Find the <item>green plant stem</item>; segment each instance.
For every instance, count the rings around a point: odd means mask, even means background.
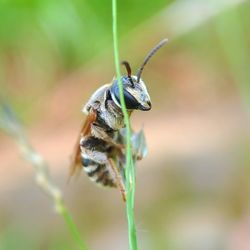
[[[118,82],[120,98],[122,111],[123,112],[124,120],[126,128],[126,164],[125,168],[126,186],[126,195],[127,199],[126,204],[126,211],[127,215],[128,227],[129,245],[131,250],[137,250],[137,244],[136,229],[134,219],[134,207],[135,185],[135,171],[131,147],[131,133],[129,117],[126,107],[124,97],[121,78],[119,59],[118,39],[117,24],[117,0],[112,0],[112,5],[113,35],[114,53],[115,67],[116,71],[116,75]]]
[[[81,250],[87,250],[87,248],[81,237],[81,236],[75,224],[74,223],[71,215],[65,206],[63,199],[58,199],[56,202],[56,207],[58,212],[63,218],[68,228],[75,240],[78,244]]]

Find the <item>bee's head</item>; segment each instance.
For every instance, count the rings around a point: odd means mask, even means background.
[[[141,78],[139,82],[137,82],[137,76],[133,76],[129,75],[131,76],[122,76],[121,79],[123,88],[124,98],[126,106],[126,108],[130,110],[134,110],[136,109],[146,111],[151,109],[151,104],[150,97],[148,93],[147,89],[142,79]],[[117,79],[116,78],[113,82],[112,86],[110,91],[112,100],[116,103],[117,106],[121,107],[120,102],[120,97],[118,83]]]
[[[127,76],[122,76],[121,79],[126,107],[128,109],[132,110],[136,109],[140,110],[147,111],[151,109],[151,104],[150,97],[147,90],[146,86],[144,82],[141,78],[142,70],[143,72],[144,67],[155,52],[167,42],[167,39],[164,39],[157,45],[152,49],[145,59],[143,63],[139,69],[136,76],[132,75],[131,74],[131,69],[129,64],[126,60],[121,63],[126,67],[127,72]],[[110,92],[112,100],[114,101],[117,106],[121,107],[120,103],[120,99],[119,88],[117,79],[115,79],[111,87]]]

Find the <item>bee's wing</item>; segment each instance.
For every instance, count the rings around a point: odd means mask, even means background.
[[[138,160],[142,159],[143,158],[147,155],[148,151],[148,150],[144,133],[143,129],[142,129],[137,133],[133,133],[131,139],[132,143],[132,147],[134,152],[137,159]]]
[[[91,126],[92,123],[95,122],[97,116],[95,111],[91,110],[88,115],[86,119],[83,123],[75,145],[73,151],[73,155],[72,153],[71,160],[70,169],[69,178],[76,174],[80,171],[81,167],[81,152],[79,143],[81,138],[90,134]]]
[[[148,151],[148,150],[144,133],[143,129],[142,129],[138,132],[132,132],[131,140],[133,155],[137,161],[143,158],[147,155]],[[120,134],[122,138],[122,143],[125,144],[126,142],[126,128],[122,128],[124,129],[120,129]]]

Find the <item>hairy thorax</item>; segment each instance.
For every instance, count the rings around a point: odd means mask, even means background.
[[[99,113],[100,117],[110,128],[114,130],[118,130],[124,127],[125,126],[124,121],[124,117],[122,113],[122,110],[118,107],[116,105],[112,100],[107,100],[106,103],[102,103],[100,106],[100,111]]]

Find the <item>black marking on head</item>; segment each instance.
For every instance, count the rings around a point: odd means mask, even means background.
[[[168,42],[168,39],[164,39],[158,43],[149,53],[146,57],[144,61],[139,69],[137,73],[137,82],[139,83],[141,76],[143,70],[145,66],[150,59],[162,46]]]

